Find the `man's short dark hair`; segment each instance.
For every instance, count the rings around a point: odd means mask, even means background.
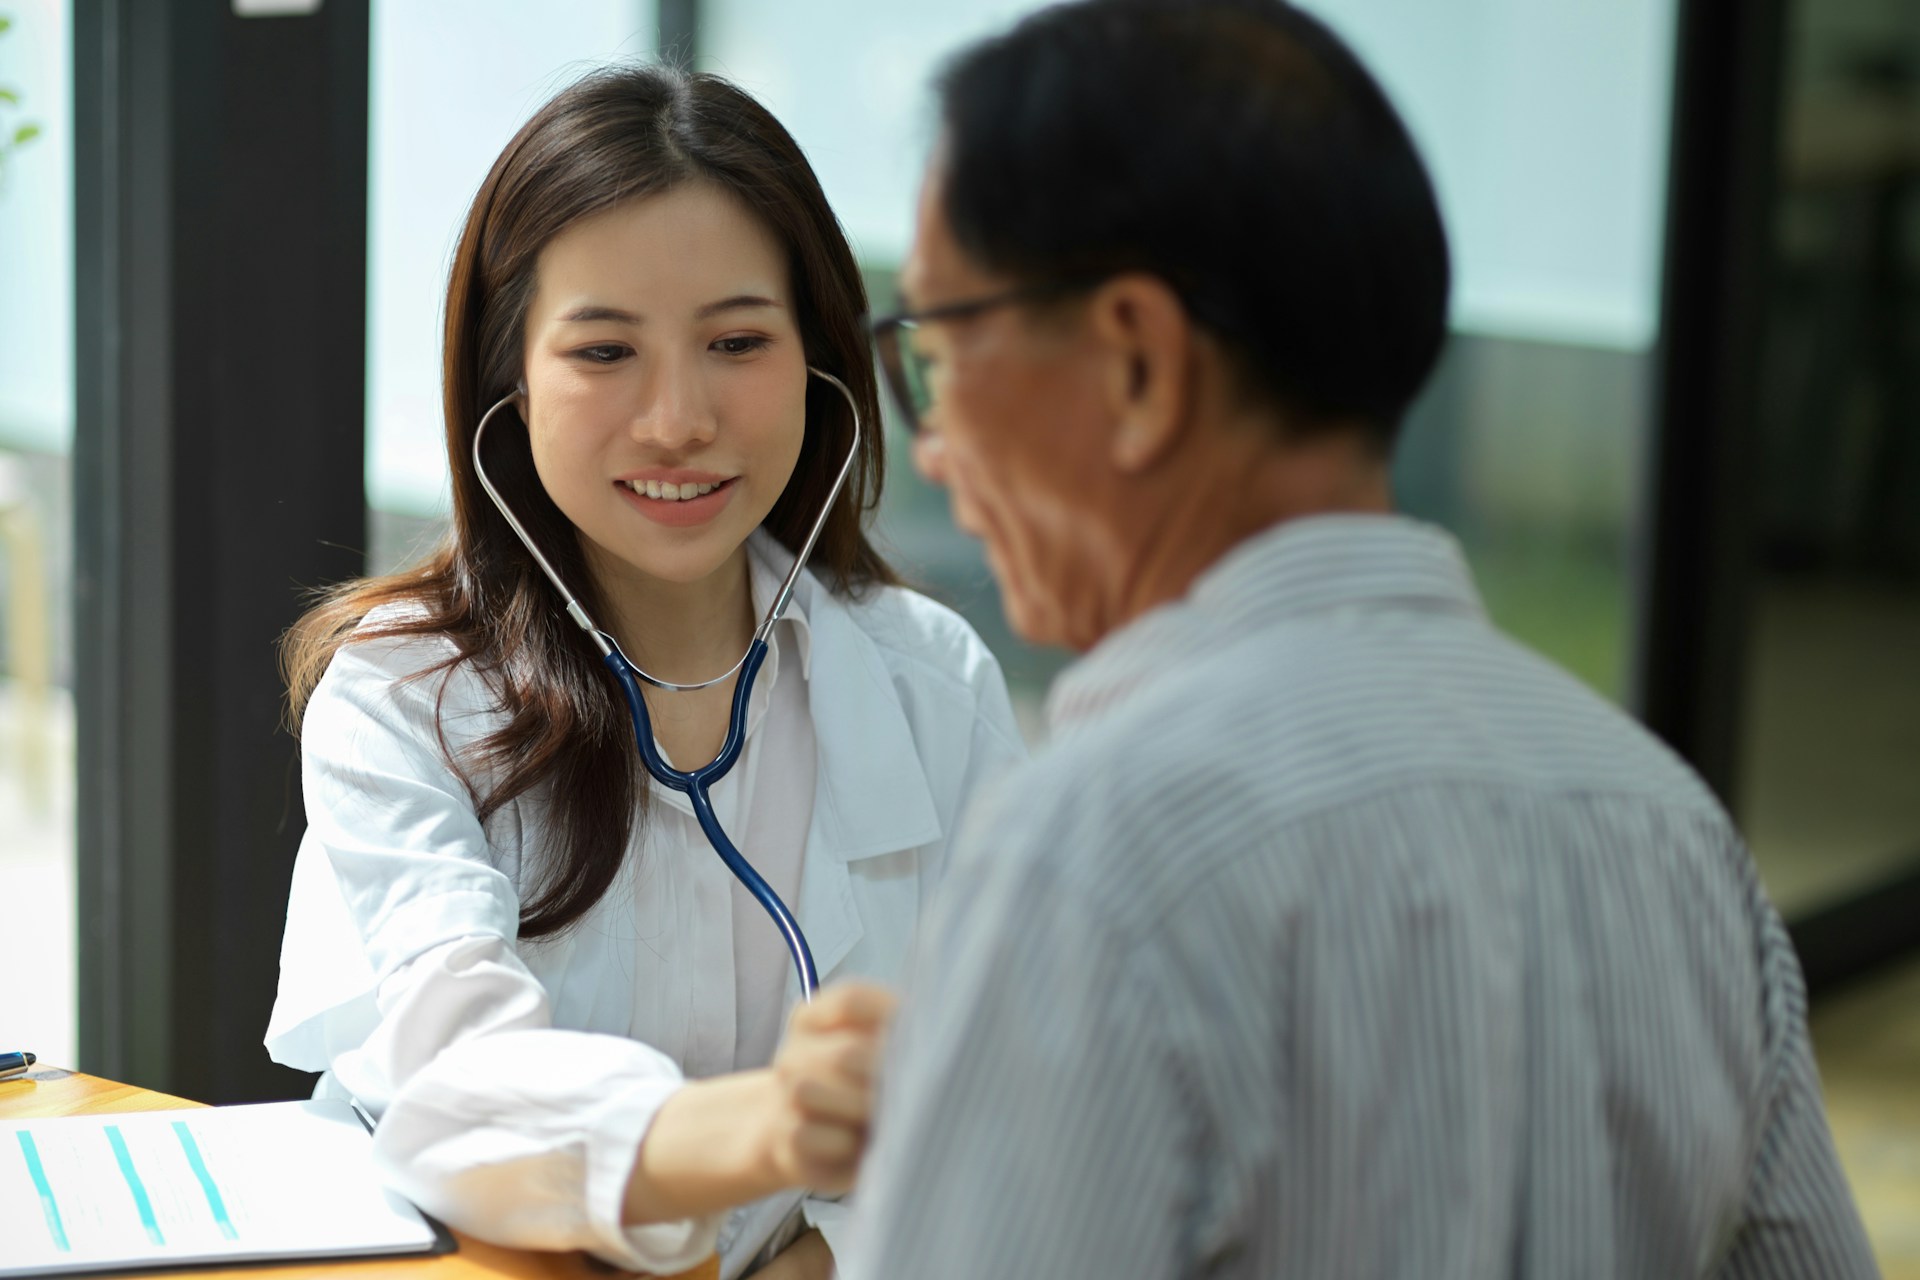
[[[1338,421],[1363,422],[1383,453],[1390,448],[1401,417],[1432,369],[1445,337],[1449,272],[1447,244],[1432,185],[1407,130],[1379,85],[1344,43],[1319,21],[1281,0],[1083,0],[1042,11],[958,56],[941,78],[946,218],[959,245],[980,267],[1019,279],[1092,278],[1134,269],[1157,276],[1178,292],[1193,319],[1223,342],[1248,386],[1305,429]]]

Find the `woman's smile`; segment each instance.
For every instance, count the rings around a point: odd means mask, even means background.
[[[731,500],[736,490],[735,477],[714,480],[684,480],[634,479],[615,482],[615,487],[626,502],[642,515],[657,523],[673,527],[688,527],[705,523],[719,514]]]

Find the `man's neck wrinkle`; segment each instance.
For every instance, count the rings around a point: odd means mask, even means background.
[[[1316,455],[1297,458],[1264,450],[1254,457],[1223,452],[1214,466],[1181,469],[1189,474],[1158,478],[1149,485],[1137,510],[1119,526],[1119,552],[1125,565],[1116,599],[1120,602],[1108,631],[1117,630],[1161,605],[1184,597],[1202,575],[1243,541],[1288,520],[1338,513],[1382,514],[1393,509],[1385,471],[1347,465]]]
[[[1120,629],[1154,609],[1185,596],[1197,578],[1239,539],[1228,534],[1217,511],[1209,511],[1204,502],[1184,498],[1145,509],[1146,519],[1137,519],[1128,524],[1127,568],[1117,594],[1118,605],[1109,631]]]

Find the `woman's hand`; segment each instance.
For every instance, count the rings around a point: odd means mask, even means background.
[[[785,1185],[800,1185],[825,1194],[838,1194],[852,1187],[865,1149],[873,1095],[873,1081],[882,1039],[897,1004],[892,992],[870,983],[846,982],[821,990],[813,1002],[796,1008],[772,1065],[774,1111],[767,1125],[770,1160]]]
[[[631,1225],[712,1214],[799,1185],[832,1195],[851,1187],[865,1147],[879,1045],[896,1003],[892,993],[874,984],[847,982],[822,990],[813,1002],[796,1009],[772,1067],[686,1083],[661,1104],[643,1140],[624,1196],[624,1220]]]

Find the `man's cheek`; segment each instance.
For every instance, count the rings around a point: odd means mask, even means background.
[[[974,537],[986,537],[994,521],[989,509],[993,500],[992,491],[985,486],[981,472],[963,455],[949,449],[940,464],[945,474],[945,483],[949,496],[951,515],[957,526]]]

